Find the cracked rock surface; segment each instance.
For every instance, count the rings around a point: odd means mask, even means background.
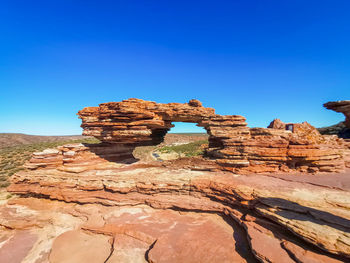
[[[350,172],[317,175],[299,174],[253,174],[242,175],[219,171],[202,171],[169,166],[134,163],[135,164],[101,165],[86,169],[63,170],[50,167],[20,172],[13,176],[11,185],[7,190],[18,195],[1,203],[0,212],[0,262],[87,262],[88,258],[96,262],[350,262]]]

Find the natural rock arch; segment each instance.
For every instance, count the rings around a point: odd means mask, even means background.
[[[79,113],[83,120],[84,133],[100,138],[104,143],[87,145],[76,143],[34,153],[31,160],[26,163],[26,169],[11,176],[11,185],[7,190],[20,196],[11,199],[0,209],[1,223],[6,232],[3,236],[12,246],[3,245],[6,257],[13,248],[13,244],[23,243],[23,238],[17,238],[17,230],[29,229],[28,233],[39,236],[28,240],[30,257],[38,260],[53,259],[64,254],[63,260],[72,258],[69,253],[60,253],[71,247],[80,248],[82,234],[89,244],[96,243],[95,235],[100,235],[104,245],[99,244],[98,254],[102,261],[114,260],[124,248],[140,248],[145,257],[153,262],[164,261],[164,257],[181,262],[187,261],[234,262],[266,261],[275,262],[309,261],[326,262],[348,262],[350,253],[349,221],[350,217],[348,206],[350,197],[347,174],[315,176],[289,174],[271,175],[243,175],[244,171],[271,171],[283,168],[313,171],[336,170],[344,164],[344,158],[338,156],[345,151],[344,140],[331,136],[322,136],[309,123],[287,124],[275,119],[267,128],[248,128],[241,116],[199,115],[195,121],[206,128],[210,137],[210,147],[207,151],[210,156],[225,169],[236,169],[243,173],[237,176],[224,172],[208,170],[200,163],[196,167],[170,166],[171,162],[165,163],[158,162],[127,164],[115,162],[114,158],[128,158],[128,148],[146,143],[155,143],[154,139],[148,139],[157,129],[166,130],[165,123],[176,120],[194,121],[193,112],[208,112],[203,107],[186,104],[159,104],[134,99],[111,105],[85,109]],[[223,216],[230,225],[236,225],[233,232],[228,233],[231,238],[217,228],[212,228],[208,217],[209,213]],[[159,211],[160,218],[155,213],[135,212],[136,207],[144,209],[145,205],[158,209],[178,211]],[[190,225],[181,223],[177,215],[184,215],[188,211],[197,215],[186,220]],[[142,112],[136,104],[154,107]],[[86,259],[85,247],[76,256]],[[155,113],[161,107],[168,109],[172,111]],[[67,230],[71,230],[57,237],[52,245],[52,238]],[[162,253],[169,247],[175,248],[167,253]],[[118,242],[127,236],[126,243]],[[239,223],[230,224],[230,218]],[[47,199],[63,201],[53,203]],[[128,104],[134,107],[121,109]],[[249,254],[243,253],[242,246]],[[151,116],[143,119],[139,116]]]
[[[141,145],[155,145],[162,141],[166,133],[173,127],[172,122],[184,122],[195,123],[199,126],[203,127],[207,130],[207,123],[211,116],[215,116],[215,111],[211,108],[204,108],[198,100],[192,100],[187,104],[175,103],[163,104],[137,99],[130,99],[119,102],[101,103],[99,107],[87,107],[77,113],[82,120],[83,135],[94,136],[104,142]]]
[[[273,172],[281,170],[286,171],[298,169],[303,172],[315,172],[322,171],[327,172],[342,171],[346,164],[345,158],[347,149],[343,140],[333,137],[322,136],[313,126],[305,122],[300,124],[285,124],[276,120],[270,124],[269,128],[248,128],[244,117],[236,115],[221,115],[215,114],[215,110],[211,108],[206,108],[197,100],[192,100],[187,103],[171,103],[165,104],[137,99],[130,99],[119,102],[102,103],[97,107],[87,107],[77,113],[82,120],[83,135],[93,136],[104,142],[112,144],[118,144],[131,147],[142,145],[156,145],[163,141],[165,135],[172,126],[172,122],[188,122],[195,123],[206,130],[209,136],[209,146],[205,153],[214,160],[226,170],[256,172]]]
[[[214,108],[205,108],[200,101],[194,99],[186,103],[172,103],[165,104],[133,98],[119,102],[100,103],[99,107],[87,107],[77,113],[82,120],[83,135],[94,136],[103,142],[133,146],[157,145],[162,142],[167,132],[173,127],[172,122],[184,122],[195,123],[200,127],[204,128],[209,136],[209,147],[207,150],[207,154],[217,159],[221,158],[218,150],[225,148],[223,141],[226,138],[241,136],[249,134],[249,130],[244,117],[236,115],[216,115]],[[245,160],[231,160],[227,165],[236,167],[247,166],[248,162]],[[228,159],[223,156],[224,159]]]

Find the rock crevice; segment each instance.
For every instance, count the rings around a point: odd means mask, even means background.
[[[89,170],[77,173],[59,171],[54,169],[37,169],[31,171],[31,179],[23,172],[19,172],[13,177],[14,182],[8,190],[16,194],[38,196],[42,194],[53,200],[60,200],[69,203],[87,204],[94,205],[101,204],[112,209],[134,206],[147,205],[156,209],[183,211],[193,211],[199,214],[206,212],[229,215],[244,228],[249,239],[251,248],[256,258],[263,262],[283,262],[275,260],[282,257],[285,262],[293,262],[289,255],[291,253],[297,257],[316,258],[320,257],[319,262],[329,262],[348,259],[350,252],[350,242],[348,233],[350,232],[349,195],[348,188],[342,190],[322,187],[321,179],[327,176],[308,178],[308,180],[317,181],[319,185],[313,184],[304,184],[305,176],[300,176],[289,181],[281,179],[275,176],[263,175],[248,175],[234,176],[230,173],[193,171],[181,169],[177,170],[159,167],[140,168],[135,164],[119,168],[95,170],[92,174]],[[112,221],[101,224],[99,220],[95,219],[86,224],[82,228],[101,234],[113,235],[119,233],[134,233],[132,229],[125,228],[122,224],[119,229]],[[350,186],[346,174],[339,175],[338,179]],[[150,244],[155,241],[142,234],[141,238]],[[164,246],[164,242],[171,242],[164,239],[152,253]],[[289,253],[282,247],[283,243],[289,249]],[[162,257],[161,253],[152,256],[157,258]],[[314,250],[313,245],[324,251]],[[5,221],[3,225],[12,224]]]

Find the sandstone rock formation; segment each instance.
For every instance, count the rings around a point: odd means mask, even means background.
[[[325,103],[326,104],[322,105],[328,109],[336,111],[344,114],[346,119],[345,120],[345,124],[349,129],[350,127],[350,100],[345,100],[341,101],[337,101]]]
[[[33,153],[32,158],[23,167],[33,170],[40,168],[56,168],[63,171],[79,171],[91,169],[98,169],[98,167],[109,167],[118,166],[117,162],[130,163],[137,161],[132,154],[133,147],[125,145],[116,145],[103,143],[99,144],[68,144],[52,149],[47,149],[41,152],[37,152]]]
[[[21,254],[15,254],[23,259],[36,259],[41,262],[86,262],[86,257],[93,257],[98,262],[153,262],[344,262],[350,261],[350,180],[349,174],[305,175],[236,175],[226,172],[210,172],[168,167],[154,164],[147,167],[134,163],[111,168],[106,166],[94,169],[63,171],[52,168],[37,168],[30,171],[21,171],[12,178],[13,182],[8,190],[27,198],[14,199],[0,206],[0,224],[3,228],[0,238],[7,245],[0,249],[0,261],[21,244],[22,239],[28,240]],[[72,249],[76,251],[72,258]]]
[[[295,124],[284,124],[278,120],[270,124],[269,128],[248,128],[244,117],[235,115],[216,115],[213,109],[203,107],[199,101],[193,100],[186,104],[176,103],[163,104],[137,99],[131,99],[120,102],[103,103],[98,107],[87,107],[77,113],[82,120],[83,135],[94,136],[104,142],[129,147],[140,145],[155,145],[160,143],[169,129],[173,126],[171,122],[192,122],[205,129],[209,136],[209,147],[206,151],[207,155],[212,158],[225,169],[233,171],[262,172],[271,172],[293,170],[298,170],[304,172],[319,172],[342,171],[346,164],[343,157],[348,148],[344,145],[344,141],[334,136],[323,136],[313,127],[309,123]]]
[[[83,121],[84,134],[96,136],[103,142],[99,144],[70,144],[36,153],[26,164],[26,169],[13,175],[8,191],[17,195],[9,200],[0,200],[0,262],[65,262],[84,263],[89,261],[98,262],[261,262],[277,263],[290,262],[350,262],[350,171],[345,164],[350,164],[349,143],[334,136],[322,136],[309,123],[291,124],[275,120],[266,128],[248,128],[243,117],[232,115],[226,116],[216,115],[213,109],[204,108],[199,101],[193,100],[186,104],[160,104],[131,99],[117,103],[107,103],[95,108],[86,108],[79,113]],[[200,157],[158,162],[144,162],[136,160],[132,155],[132,151],[137,145],[158,144],[171,126],[171,121],[182,121],[195,122],[206,129],[209,135],[208,159]],[[327,172],[316,175],[301,172],[319,172]]]
[[[93,136],[104,142],[140,145],[154,145],[160,143],[169,129],[174,126],[170,122],[190,122],[197,123],[200,127],[202,122],[210,117],[215,115],[214,109],[202,107],[201,103],[196,100],[192,100],[187,104],[176,103],[162,104],[149,101],[145,101],[138,99],[130,99],[120,102],[101,103],[99,107],[87,107],[77,113],[82,120],[83,135]]]

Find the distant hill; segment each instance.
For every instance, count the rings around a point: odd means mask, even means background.
[[[343,138],[350,138],[350,129],[345,126],[344,122],[340,122],[340,123],[330,126],[326,127],[318,128],[318,130],[321,134],[326,135],[338,135],[338,137]]]
[[[85,138],[87,138],[88,137],[79,135],[57,136],[48,136],[30,135],[18,133],[0,133],[0,148],[11,147],[13,146],[29,144],[45,142],[55,142],[64,141],[77,140]]]

